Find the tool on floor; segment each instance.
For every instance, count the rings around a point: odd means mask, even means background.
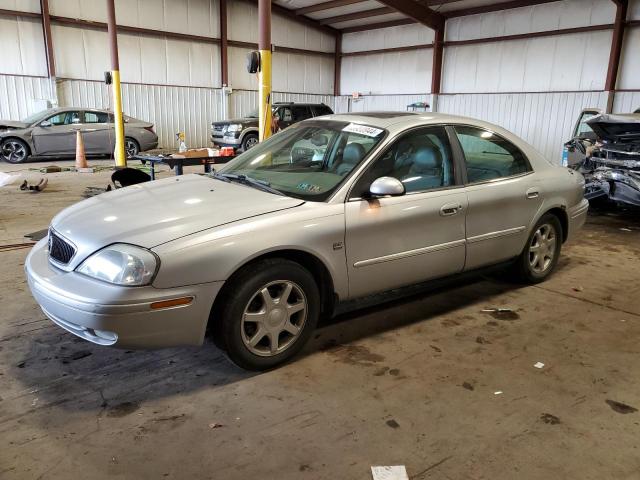
[[[19,190],[26,191],[39,192],[43,191],[46,187],[48,183],[48,178],[44,177],[36,184],[29,184],[26,179],[21,185]]]

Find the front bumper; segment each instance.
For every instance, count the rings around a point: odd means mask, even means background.
[[[608,197],[610,200],[636,206],[640,206],[640,171],[635,171],[620,169],[599,168],[590,174],[584,174],[587,181],[585,188],[585,196],[590,199],[594,199],[600,197]]]
[[[578,230],[582,228],[586,220],[589,206],[589,202],[585,197],[581,202],[574,206],[569,209],[568,214],[568,219],[569,223],[568,227],[568,236],[567,240],[573,238]]]
[[[213,142],[215,145],[224,146],[237,147],[242,144],[241,138],[235,138],[233,135],[227,136],[211,135],[212,144]]]
[[[159,289],[152,286],[138,287],[122,287],[95,280],[75,272],[65,272],[54,267],[48,262],[47,243],[46,238],[36,244],[26,259],[25,270],[31,292],[47,317],[64,329],[84,339],[100,345],[113,345],[125,348],[151,348],[202,344],[213,301],[224,282],[218,282],[165,289]],[[150,303],[190,296],[194,299],[189,305],[153,310]]]

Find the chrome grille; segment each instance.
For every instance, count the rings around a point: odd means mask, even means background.
[[[64,265],[68,264],[75,254],[76,250],[74,246],[55,233],[55,231],[51,230],[49,232],[48,247],[50,259],[56,262]]]

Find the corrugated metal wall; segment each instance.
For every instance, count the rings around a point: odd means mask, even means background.
[[[526,140],[543,154],[549,160],[559,165],[564,142],[570,139],[571,131],[580,111],[586,107],[606,108],[606,92],[578,92],[571,93],[493,94],[488,95],[478,94],[443,95],[438,98],[438,111],[459,115],[480,118],[508,129]]]
[[[430,105],[432,100],[431,94],[407,94],[405,95],[365,95],[356,100],[349,96],[343,96],[335,97],[334,102],[334,111],[338,113],[376,111],[407,111],[407,105],[419,102],[425,102]]]
[[[55,87],[50,79],[44,78],[0,74],[0,119],[19,120],[31,114],[43,109],[43,103],[51,100],[55,98]]]
[[[161,147],[170,148],[176,146],[175,133],[186,132],[187,145],[197,147],[209,145],[209,131],[211,122],[221,117],[222,94],[220,89],[190,87],[154,86],[146,85],[122,83],[123,109],[125,114],[154,123]],[[111,107],[111,93],[108,87],[101,82],[78,80],[59,81],[58,88],[61,104],[67,106],[86,106],[107,109]]]

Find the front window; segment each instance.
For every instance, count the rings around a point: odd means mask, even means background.
[[[295,125],[247,151],[221,169],[218,174],[245,176],[258,181],[286,195],[312,201],[324,201],[336,190],[343,181],[367,156],[385,136],[385,130],[353,123],[334,121],[308,121]]]
[[[76,111],[70,111],[68,112],[61,112],[57,114],[52,116],[47,119],[50,124],[54,126],[71,125],[80,123],[80,113]]]

